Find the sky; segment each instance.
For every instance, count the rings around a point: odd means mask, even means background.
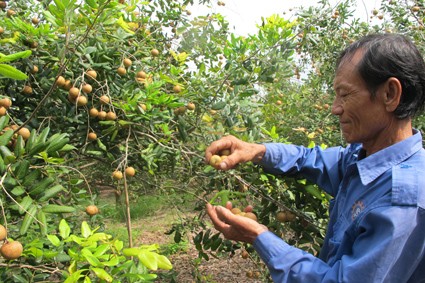
[[[278,14],[282,15],[284,12],[289,16],[290,9],[302,6],[307,7],[314,5],[319,1],[317,0],[220,0],[225,3],[225,6],[219,6],[215,1],[211,8],[212,11],[222,14],[230,24],[229,29],[237,35],[244,35],[256,33],[256,25],[261,24],[261,17],[267,17],[273,14]],[[358,9],[356,11],[358,17],[364,17],[365,22],[367,19],[367,14],[371,15],[371,11],[375,8],[379,8],[381,0],[356,0]],[[190,9],[194,15],[205,14],[209,9],[197,6],[195,6]],[[337,4],[341,0],[329,0],[333,4]]]

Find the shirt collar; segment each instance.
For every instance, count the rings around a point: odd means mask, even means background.
[[[404,140],[379,151],[365,158],[360,160],[356,163],[359,173],[362,184],[365,185],[369,184],[386,171],[405,160],[411,156],[416,152],[422,148],[422,136],[420,132],[416,130],[413,130],[413,135],[410,137]]]

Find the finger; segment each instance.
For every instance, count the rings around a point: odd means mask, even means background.
[[[229,210],[233,209],[232,208],[232,202],[228,201],[227,203],[226,201],[226,208]]]
[[[253,210],[253,206],[251,205],[247,205],[244,210],[244,212],[252,212]]]
[[[219,218],[217,214],[217,208],[212,206],[211,204],[207,203],[206,207],[207,209],[207,213],[209,216],[214,225],[215,228],[221,232],[223,232],[228,226],[227,224],[220,219]]]
[[[223,139],[224,138],[220,139],[211,143],[210,146],[208,146],[205,152],[205,162],[208,163],[211,156],[216,154],[221,150],[223,149],[225,145],[223,145]]]
[[[228,170],[234,168],[238,163],[239,162],[235,161],[234,156],[233,157],[232,154],[228,156],[219,164],[219,169],[224,170]]]
[[[235,220],[234,218],[236,217],[229,209],[219,206],[217,207],[216,208],[216,214],[218,219],[224,223],[231,225],[235,222]]]

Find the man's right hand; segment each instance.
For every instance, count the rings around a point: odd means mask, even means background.
[[[229,150],[230,154],[219,164],[218,169],[224,170],[228,170],[233,168],[240,163],[248,162],[250,161],[255,162],[259,162],[265,154],[266,149],[264,145],[260,144],[251,143],[245,142],[233,136],[230,135],[213,142],[206,150],[205,153],[205,160],[208,164],[212,155],[219,155],[221,151],[225,150]]]

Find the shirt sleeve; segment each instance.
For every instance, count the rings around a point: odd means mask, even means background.
[[[425,252],[423,237],[425,233],[425,222],[424,211],[416,207],[407,207],[390,206],[375,209],[366,214],[358,223],[357,231],[359,233],[349,251],[331,266],[311,254],[289,245],[271,232],[261,233],[254,242],[254,247],[269,269],[274,282],[278,283],[289,282],[293,283],[302,282],[357,282],[370,283],[383,282],[388,283],[409,282]]]
[[[345,151],[350,151],[350,148],[335,147],[324,149],[317,146],[313,148],[309,148],[289,144],[275,143],[266,143],[266,151],[259,165],[261,165],[265,171],[273,174],[300,175],[312,182],[316,184],[332,196],[336,195],[340,182],[341,182],[344,163],[343,156],[352,156]]]

